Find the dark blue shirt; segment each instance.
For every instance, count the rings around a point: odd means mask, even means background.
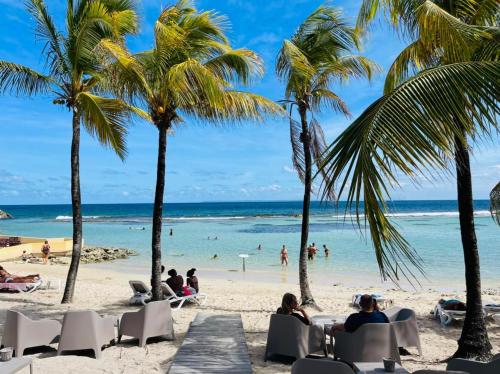
[[[361,326],[367,323],[389,323],[387,316],[383,313],[379,311],[368,312],[360,311],[359,313],[355,313],[350,315],[345,322],[344,326],[346,332],[353,332],[357,330]]]

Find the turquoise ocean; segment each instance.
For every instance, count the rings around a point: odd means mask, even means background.
[[[296,281],[301,222],[301,202],[229,202],[225,203],[189,203],[165,204],[162,243],[162,258],[166,267],[176,267],[181,273],[194,266],[202,273],[254,279],[267,279],[285,282]],[[464,282],[464,270],[456,201],[392,201],[390,205],[390,217],[422,258],[426,276],[419,276],[422,285],[444,288],[461,287]],[[344,219],[344,206],[341,202],[336,206],[313,202],[311,212],[310,239],[320,249],[318,257],[308,265],[314,282],[339,283],[366,283],[380,285],[381,281],[368,231],[357,229],[349,217]],[[139,256],[109,264],[95,266],[134,273],[147,273],[150,265],[151,227],[152,204],[93,204],[83,206],[84,222],[84,239],[86,245],[112,246],[135,249]],[[0,234],[42,237],[71,237],[71,205],[0,205],[0,209],[7,211],[15,217],[11,220],[0,220]],[[485,286],[496,286],[500,284],[500,227],[490,218],[487,200],[476,200],[475,205],[476,217],[475,221],[481,259],[482,277]],[[288,248],[290,260],[288,268],[282,269],[279,259],[279,252],[284,243]],[[249,254],[246,262],[247,272],[242,276],[240,254]],[[331,256],[325,259],[322,250],[323,243],[331,250]],[[219,257],[212,261],[214,253]],[[256,250],[260,243],[262,250]]]

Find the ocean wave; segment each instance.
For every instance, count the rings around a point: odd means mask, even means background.
[[[170,217],[164,217],[164,222],[181,222],[204,221],[226,221],[241,220],[264,219],[275,219],[298,218],[302,216],[295,214],[271,214],[267,215],[257,214],[259,215],[239,216],[192,216]],[[146,223],[151,221],[151,216],[82,216],[83,220],[87,222],[104,222],[127,223]],[[387,213],[387,217],[398,218],[452,217],[458,217],[459,213],[456,211],[436,211],[428,212],[422,211],[420,212],[415,212]],[[311,218],[323,218],[332,219],[355,218],[354,214],[345,216],[341,213],[337,214],[311,214]],[[72,221],[72,216],[59,215],[54,219],[57,221]],[[475,216],[490,216],[489,210],[479,210],[474,212]],[[365,217],[361,213],[359,217]]]

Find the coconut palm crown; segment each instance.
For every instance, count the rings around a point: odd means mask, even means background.
[[[334,84],[344,83],[350,78],[371,77],[377,66],[367,58],[351,54],[359,49],[359,39],[354,28],[349,25],[343,17],[341,10],[325,4],[308,16],[289,41],[285,40],[278,55],[276,66],[277,75],[285,82],[285,100],[282,101],[289,110],[293,165],[305,187],[303,206],[299,272],[302,304],[314,303],[307,279],[307,255],[306,251],[308,236],[310,197],[312,188],[312,166],[319,164],[326,145],[324,134],[316,116],[324,107],[349,116],[349,111],[346,104],[338,94],[333,91]],[[294,119],[294,108],[298,109],[299,121]],[[335,197],[332,190],[328,197]]]
[[[30,96],[42,94],[52,96],[54,104],[63,105],[72,113],[72,125],[73,135],[71,153],[71,190],[73,213],[73,254],[62,302],[71,302],[76,279],[82,242],[82,224],[79,167],[80,124],[102,144],[114,150],[120,158],[124,158],[126,154],[125,134],[130,112],[128,105],[121,100],[107,96],[101,86],[108,67],[100,62],[96,55],[96,48],[104,37],[122,43],[125,35],[135,32],[137,28],[137,18],[134,1],[130,0],[67,0],[66,27],[64,31],[57,30],[43,0],[28,0],[27,9],[35,24],[36,39],[44,43],[43,53],[45,57],[46,67],[44,72],[39,72],[20,64],[0,60],[0,92],[9,92],[16,95],[26,95]]]
[[[165,179],[165,158],[167,142],[167,134],[171,133],[177,125],[189,121],[205,120],[213,124],[231,123],[249,119],[259,121],[267,114],[282,114],[282,108],[273,102],[260,96],[235,89],[233,84],[246,85],[263,73],[263,64],[259,57],[253,52],[247,49],[233,49],[225,34],[228,23],[227,19],[212,11],[198,11],[190,0],[182,0],[163,10],[154,26],[154,41],[151,49],[137,54],[132,54],[119,43],[108,40],[101,42],[101,50],[108,60],[115,65],[115,71],[111,74],[110,79],[117,78],[114,87],[115,93],[144,108],[149,114],[149,119],[159,131],[157,177],[153,218],[152,251],[152,276],[153,298],[157,300],[162,298],[160,279],[161,255],[161,230],[163,199]]]
[[[470,161],[470,144],[476,144],[476,140],[498,136],[498,124],[500,89],[500,31],[498,25],[498,1],[456,0],[431,1],[427,0],[364,0],[358,19],[358,32],[365,30],[381,10],[409,44],[396,58],[387,75],[384,95],[369,106],[330,147],[324,159],[323,170],[331,179],[339,182],[337,191],[347,193],[348,209],[354,207],[358,220],[367,221],[382,275],[397,281],[400,274],[410,277],[415,276],[413,265],[422,270],[418,255],[385,215],[391,190],[405,177],[416,183],[452,172],[456,173],[458,207],[465,268],[467,311],[456,357],[488,358],[491,350],[482,312],[479,256],[475,232]],[[329,184],[325,190],[333,189],[333,184]]]

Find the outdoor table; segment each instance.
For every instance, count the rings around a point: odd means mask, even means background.
[[[12,374],[16,373],[20,370],[28,366],[30,367],[30,374],[33,374],[32,358],[28,357],[15,357],[8,361],[0,362],[0,374]]]
[[[356,373],[363,374],[380,374],[387,373],[384,368],[383,362],[354,362],[354,368]],[[394,374],[409,374],[409,372],[396,362]]]
[[[346,318],[342,316],[330,315],[319,315],[313,316],[311,318],[312,323],[316,325],[323,326],[326,339],[326,335],[330,336],[330,343],[329,347],[333,349],[334,339],[332,334],[331,336],[331,330],[334,325],[339,324],[343,324]]]

